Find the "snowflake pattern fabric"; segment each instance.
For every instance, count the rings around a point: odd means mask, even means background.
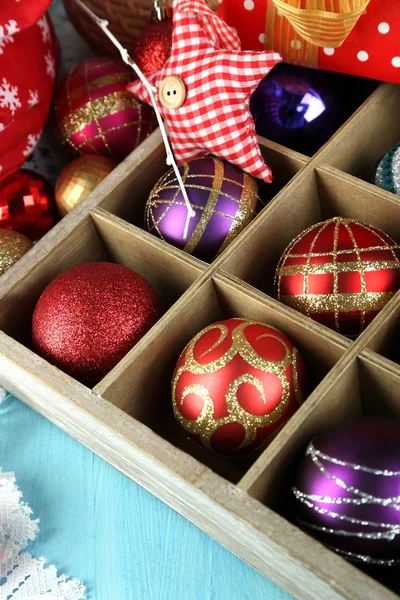
[[[20,168],[34,148],[39,133],[43,128],[47,120],[51,105],[57,70],[57,59],[55,37],[49,17],[42,12],[38,13],[39,5],[45,10],[49,4],[48,0],[37,0],[33,2],[20,2],[25,5],[24,10],[18,9],[15,2],[0,2],[0,180]],[[38,18],[36,25],[27,20],[30,9]],[[33,26],[24,29],[26,23]]]
[[[39,531],[38,520],[32,519],[32,511],[28,505],[22,501],[22,494],[16,484],[14,473],[2,473],[0,468],[0,579],[2,583],[0,587],[0,599],[15,600],[42,599],[77,600],[85,599],[85,588],[79,580],[69,579],[64,575],[58,576],[55,566],[46,567],[44,558],[34,558],[24,550],[30,541],[34,541]]]
[[[209,9],[204,0],[173,0],[173,33],[171,54],[162,69],[148,77],[150,84],[158,90],[168,77],[174,76],[183,81],[186,95],[182,105],[169,108],[156,97],[159,109],[168,126],[171,142],[176,159],[180,163],[200,157],[209,152],[229,161],[250,174],[268,182],[272,181],[272,175],[261,154],[253,120],[249,107],[250,96],[262,79],[282,59],[277,52],[241,52],[239,39],[231,29]],[[140,79],[127,86],[130,91],[146,102],[150,102],[150,95]]]
[[[0,25],[0,54],[3,54],[6,44],[14,43],[14,34],[20,31],[15,20],[9,20],[4,26]]]
[[[12,116],[14,116],[16,110],[22,106],[18,96],[18,87],[12,85],[3,77],[2,81],[0,84],[0,108],[8,108],[10,111]]]

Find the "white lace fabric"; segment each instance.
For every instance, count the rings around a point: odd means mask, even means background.
[[[24,550],[30,541],[34,541],[39,531],[39,519],[32,519],[32,510],[22,499],[22,493],[17,486],[14,473],[3,473],[0,468],[0,600],[80,600],[85,598],[85,587],[78,579],[69,579],[65,574],[58,576],[55,566],[46,566],[44,557],[34,558]]]

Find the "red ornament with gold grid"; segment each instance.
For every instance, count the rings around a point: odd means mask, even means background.
[[[385,305],[400,287],[400,249],[390,237],[379,229],[351,219],[336,217],[310,227],[300,234],[288,247],[283,254],[276,270],[275,283],[276,296],[280,301],[344,335],[354,337],[360,334]]]
[[[173,408],[176,419],[192,440],[208,449],[227,456],[238,456],[249,453],[264,444],[278,432],[280,428],[296,410],[306,396],[306,368],[302,357],[287,336],[273,327],[260,322],[237,318],[217,322],[200,331],[191,341],[180,356],[173,376],[172,387]]]
[[[63,142],[77,154],[99,154],[109,156],[117,161],[122,160],[144,140],[156,128],[156,120],[153,109],[134,97],[124,88],[133,78],[133,70],[120,60],[108,58],[99,58],[86,61],[75,67],[64,78],[57,95],[55,105],[57,124]]]

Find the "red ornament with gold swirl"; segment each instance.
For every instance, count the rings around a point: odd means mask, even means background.
[[[172,394],[174,414],[178,422],[193,440],[206,448],[227,456],[238,456],[249,453],[267,442],[296,410],[306,395],[306,368],[302,357],[287,336],[273,327],[257,321],[239,318],[233,318],[212,324],[201,331],[192,339],[179,358],[172,381]]]

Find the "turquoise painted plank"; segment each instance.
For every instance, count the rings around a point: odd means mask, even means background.
[[[0,463],[4,471],[14,471],[25,499],[40,519],[40,534],[29,550],[35,556],[44,556],[62,572],[81,579],[87,587],[89,600],[288,600],[292,598],[151,495],[12,396],[8,396],[0,405]]]

